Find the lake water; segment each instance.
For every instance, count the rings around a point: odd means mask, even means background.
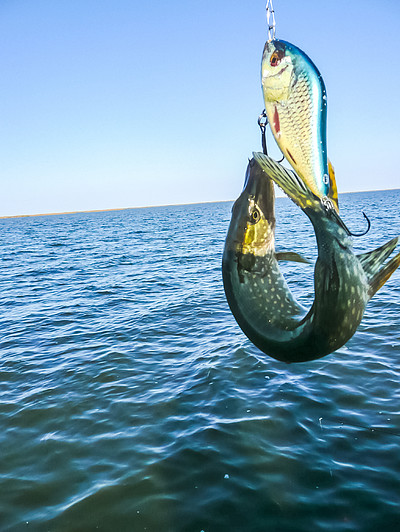
[[[227,306],[221,280],[221,256],[230,218],[231,202],[0,220],[0,329],[0,531],[131,531],[176,532],[353,531],[400,530],[400,276],[398,271],[370,302],[357,333],[342,349],[320,360],[287,366],[259,352],[241,332]],[[373,225],[368,235],[353,241],[356,252],[370,250],[400,234],[400,190],[342,195],[341,202],[342,217],[353,232],[365,228],[361,210],[368,214]],[[277,248],[293,250],[315,259],[315,237],[307,218],[287,199],[277,198]],[[302,305],[312,305],[313,266],[294,264],[283,266],[292,288]]]

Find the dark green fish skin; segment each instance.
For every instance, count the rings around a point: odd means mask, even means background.
[[[253,327],[267,329],[270,336],[274,336],[278,323],[289,328],[297,322],[293,319],[305,311],[295,301],[279,268],[275,251],[275,197],[273,184],[253,158],[248,165],[244,189],[232,209],[232,219],[226,240],[223,258],[223,278],[228,301],[234,315],[242,328],[246,328],[247,322],[251,323]],[[303,260],[297,256],[298,262]],[[255,222],[254,217],[258,218]]]
[[[309,361],[320,358],[340,348],[353,336],[362,318],[367,302],[400,264],[400,253],[381,270],[381,265],[397,244],[396,238],[377,250],[358,257],[352,252],[352,241],[344,229],[337,214],[325,208],[320,201],[297,176],[263,154],[256,153],[249,165],[245,188],[233,207],[231,223],[227,235],[223,257],[222,269],[225,292],[231,310],[241,329],[258,348],[269,356],[288,363]],[[264,255],[261,245],[251,247],[249,236],[249,227],[270,219],[272,224],[271,205],[274,201],[271,179],[275,181],[302,209],[312,222],[317,239],[318,255],[314,273],[314,302],[307,314],[295,301],[278,266],[273,248],[266,246]],[[262,213],[253,221],[252,211],[255,207]]]

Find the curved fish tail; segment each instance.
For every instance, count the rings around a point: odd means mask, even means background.
[[[376,249],[362,254],[357,255],[357,259],[358,258],[366,274],[368,279],[372,279],[372,278],[379,270],[385,261],[390,255],[395,248],[399,240],[399,237],[395,237],[383,245]]]
[[[264,171],[292,200],[296,204],[302,209],[313,206],[317,208],[320,206],[320,201],[300,178],[292,170],[288,170],[276,161],[260,152],[254,152],[253,157],[259,165]]]
[[[369,280],[369,296],[370,298],[381,288],[394,272],[400,265],[400,253],[399,253],[388,262],[384,267]]]

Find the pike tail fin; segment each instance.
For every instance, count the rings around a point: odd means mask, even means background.
[[[274,160],[260,152],[254,152],[253,157],[261,168],[290,198],[295,204],[302,208],[310,207],[314,205],[319,205],[319,200],[303,182],[293,171],[287,169]]]
[[[365,253],[357,255],[357,259],[358,258],[366,274],[368,279],[372,278],[379,270],[385,261],[389,256],[395,248],[399,240],[399,237],[396,237],[386,243],[380,247],[372,251]]]
[[[370,284],[369,293],[370,298],[381,288],[394,272],[400,265],[400,253],[399,253],[388,262],[384,267],[369,280],[369,286]]]

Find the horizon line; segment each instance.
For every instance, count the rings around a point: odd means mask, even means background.
[[[54,212],[46,213],[26,214],[8,215],[0,216],[1,219],[33,217],[44,216],[51,216],[75,214],[93,213],[102,212],[111,212],[128,210],[153,208],[162,207],[209,204],[212,203],[228,203],[236,200],[215,200],[211,201],[192,202],[184,203],[177,203],[141,206],[129,207],[123,207],[99,209],[95,209],[71,211]],[[338,194],[340,195],[358,193],[379,192],[400,190],[400,188],[391,188],[389,189],[380,189],[344,192]],[[286,194],[281,196],[275,196],[278,198],[287,198]]]

